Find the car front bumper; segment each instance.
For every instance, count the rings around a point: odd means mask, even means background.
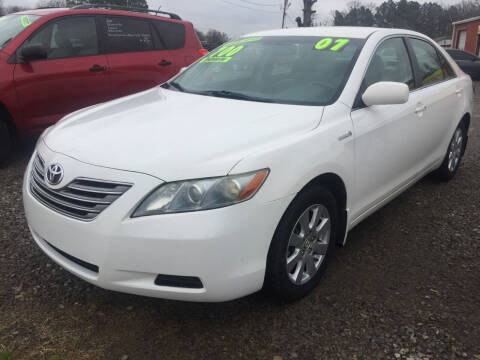
[[[102,288],[134,294],[171,299],[193,301],[226,301],[252,293],[262,288],[264,279],[268,250],[276,227],[294,195],[270,202],[262,203],[254,198],[243,203],[214,210],[131,218],[130,213],[149,192],[161,184],[161,180],[148,175],[89,165],[51,151],[45,145],[40,146],[45,163],[61,162],[71,178],[79,176],[129,182],[135,185],[92,221],[86,222],[65,216],[43,205],[32,194],[29,187],[32,160],[26,171],[23,188],[24,207],[29,227],[36,243],[51,259],[73,274]],[[159,275],[198,277],[204,287],[196,288],[155,285],[155,279]],[[99,268],[95,272],[86,263]]]

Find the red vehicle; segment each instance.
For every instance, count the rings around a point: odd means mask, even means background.
[[[67,114],[79,109],[150,88],[164,82],[206,53],[196,35],[192,23],[181,20],[177,15],[158,11],[135,11],[131,9],[95,8],[90,6],[67,9],[38,9],[8,15],[0,18],[0,161],[8,156],[15,138],[39,133],[46,127],[54,123]]]

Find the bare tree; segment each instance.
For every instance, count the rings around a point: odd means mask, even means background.
[[[67,0],[40,0],[37,4],[37,8],[58,8],[65,7],[67,6],[66,1]]]
[[[298,27],[309,27],[313,26],[313,17],[316,12],[315,10],[312,10],[313,6],[317,1],[318,0],[303,0],[304,5],[303,14],[303,20],[299,17],[298,16],[295,20],[297,23]]]

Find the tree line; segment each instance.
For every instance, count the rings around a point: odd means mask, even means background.
[[[480,15],[480,2],[473,0],[466,0],[454,5],[444,6],[434,2],[428,2],[421,4],[416,1],[402,0],[388,0],[377,6],[370,4],[364,4],[358,1],[351,2],[345,11],[334,11],[333,16],[333,24],[339,26],[369,26],[393,28],[401,28],[413,30],[423,33],[433,38],[443,36],[451,36],[452,32],[452,22]]]

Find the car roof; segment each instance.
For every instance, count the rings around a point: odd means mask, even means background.
[[[386,35],[401,34],[407,34],[424,36],[425,35],[409,30],[389,28],[367,27],[337,26],[321,26],[317,27],[309,27],[293,28],[262,31],[249,34],[244,36],[320,36],[341,37],[365,39],[374,33],[380,32]]]
[[[187,23],[187,21],[180,20],[171,18],[167,15],[156,15],[148,13],[134,11],[109,9],[101,8],[86,8],[82,9],[66,8],[44,8],[40,9],[34,9],[18,12],[11,15],[28,15],[51,16],[59,16],[79,14],[99,14],[118,15],[138,17],[143,17],[157,19],[164,19],[173,21],[178,22]]]

